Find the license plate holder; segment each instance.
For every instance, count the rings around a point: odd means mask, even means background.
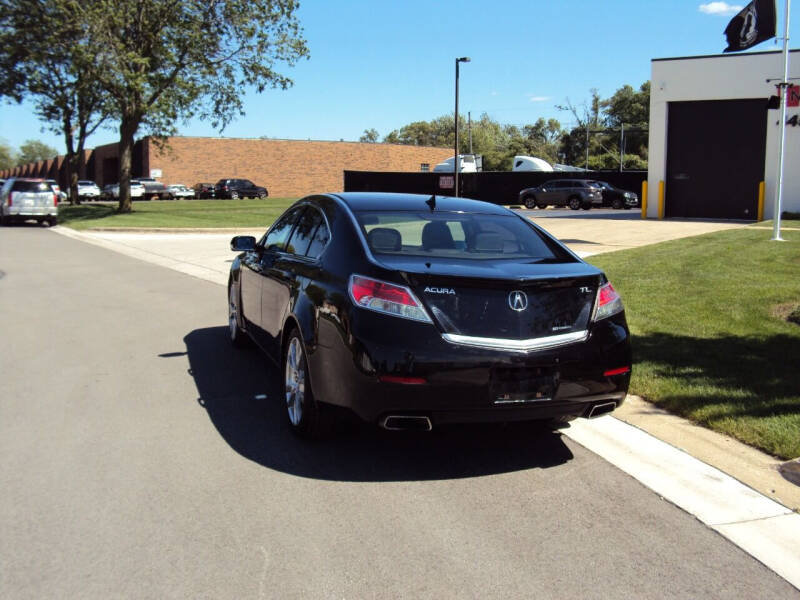
[[[511,404],[523,404],[550,401],[554,398],[557,382],[557,374],[543,368],[499,368],[492,370],[489,384],[490,400],[494,405]]]

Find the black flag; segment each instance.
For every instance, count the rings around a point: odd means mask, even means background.
[[[724,32],[727,38],[728,46],[723,52],[731,52],[745,50],[776,35],[776,15],[775,0],[753,0],[731,20]]]

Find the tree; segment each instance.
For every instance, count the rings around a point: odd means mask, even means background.
[[[555,163],[558,153],[558,145],[562,132],[560,123],[555,119],[544,120],[540,118],[533,124],[525,125],[521,128],[513,125],[504,125],[492,119],[485,112],[479,119],[471,123],[473,153],[483,155],[483,170],[510,171],[513,156],[519,154],[540,156]],[[447,147],[452,147],[454,143],[454,122],[453,115],[445,115],[429,121],[416,121],[391,132],[383,139],[385,143]],[[459,116],[459,129],[464,134],[459,136],[459,152],[466,153],[470,151],[469,131],[467,121],[463,116]]]
[[[15,152],[13,150],[7,143],[0,141],[0,171],[11,169],[17,164]]]
[[[360,142],[365,143],[375,143],[378,141],[379,135],[378,131],[373,128],[365,129],[363,135],[359,139]]]
[[[86,34],[68,0],[39,0],[35,2],[19,0],[2,0],[3,17],[0,35],[0,93],[20,102],[27,97],[33,101],[37,116],[49,124],[51,130],[64,136],[70,201],[77,201],[77,180],[85,165],[84,147],[86,140],[107,117],[102,94],[95,79],[87,75],[95,59],[95,51],[87,42]],[[49,147],[47,152],[22,152],[21,161],[37,160],[36,155],[50,157],[58,153]],[[44,28],[49,35],[41,35]]]
[[[560,152],[567,164],[580,165],[585,164],[588,153],[588,165],[590,169],[613,169],[620,168],[620,144],[621,130],[624,131],[624,140],[623,167],[640,169],[647,167],[647,155],[650,85],[649,81],[642,84],[637,92],[629,84],[619,88],[609,99],[601,99],[597,90],[592,88],[590,102],[582,105],[583,110],[573,105],[567,98],[567,104],[556,108],[570,112],[578,125],[562,135]],[[587,128],[589,146],[587,151]]]
[[[130,184],[133,138],[142,127],[159,138],[174,133],[176,120],[199,116],[222,130],[235,116],[244,114],[243,91],[251,87],[260,93],[269,87],[285,89],[292,85],[292,80],[277,71],[277,62],[292,65],[309,54],[295,15],[298,5],[297,0],[220,0],[201,2],[194,0],[98,0],[78,5],[92,38],[103,48],[98,53],[94,74],[109,97],[120,126],[120,212],[130,212]]]
[[[38,140],[27,140],[21,145],[17,159],[17,165],[24,165],[28,163],[54,158],[59,154],[57,150]]]

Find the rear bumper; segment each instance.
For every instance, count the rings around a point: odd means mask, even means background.
[[[312,383],[317,398],[321,401],[349,408],[365,421],[377,423],[388,415],[425,415],[435,424],[450,423],[532,420],[568,416],[587,416],[595,405],[611,402],[618,406],[624,401],[630,381],[630,371],[607,377],[603,372],[631,365],[630,339],[623,313],[594,325],[585,341],[532,352],[509,352],[447,343],[433,325],[403,321],[388,331],[385,317],[358,310],[353,316],[353,336],[324,339],[326,348],[317,347],[309,355]],[[394,377],[393,381],[381,381],[382,376]],[[339,347],[329,347],[335,338]]]
[[[3,208],[2,215],[7,218],[16,219],[14,218],[23,219],[50,217],[56,217],[58,214],[58,208],[55,206],[35,206],[25,207],[15,206],[7,207],[7,206]]]

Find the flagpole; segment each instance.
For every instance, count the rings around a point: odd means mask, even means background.
[[[777,188],[775,199],[773,221],[773,232],[772,241],[783,241],[780,234],[781,209],[782,205],[784,167],[784,158],[787,112],[787,106],[789,91],[788,83],[789,71],[789,54],[788,50],[789,36],[790,0],[785,0],[785,21],[783,41],[783,60],[784,72],[781,87],[782,92],[781,96],[780,139],[778,165],[778,177]]]

